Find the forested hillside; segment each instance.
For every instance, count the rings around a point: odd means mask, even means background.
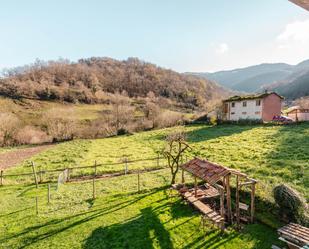
[[[38,61],[31,65],[6,71],[5,76],[0,83],[0,95],[16,98],[24,97],[45,100],[56,100],[70,102],[97,103],[104,102],[104,93],[113,93],[125,91],[129,97],[145,97],[149,92],[153,92],[155,96],[168,98],[185,104],[189,107],[193,107],[202,106],[208,102],[221,97],[226,91],[214,83],[207,80],[182,74],[169,70],[158,67],[153,64],[145,62],[135,58],[130,58],[124,61],[120,61],[109,58],[100,58],[95,57],[87,59],[82,59],[75,63],[64,60],[52,61],[48,62]]]
[[[282,95],[287,97],[291,99],[294,99],[305,96],[309,96],[309,70],[304,72],[293,75],[295,77],[291,77],[291,78],[270,87],[271,89],[276,91]]]
[[[38,61],[31,65],[6,71],[4,77],[0,79],[0,146],[23,144],[29,144],[68,140],[75,138],[93,138],[104,137],[156,128],[167,127],[183,123],[197,116],[201,112],[211,111],[229,92],[212,82],[192,76],[188,76],[147,63],[134,58],[123,61],[106,58],[82,59],[75,63],[64,60],[46,62]]]

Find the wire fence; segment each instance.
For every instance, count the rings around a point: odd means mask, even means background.
[[[32,171],[26,172],[25,173],[11,174],[10,173],[6,174],[2,169],[0,172],[0,186],[6,185],[25,184],[33,182],[37,185],[40,184],[50,182],[56,182],[59,180],[59,176],[65,172],[66,174],[66,181],[77,181],[90,179],[95,178],[103,178],[112,177],[130,174],[134,174],[158,170],[168,167],[158,153],[157,157],[132,160],[128,158],[119,158],[119,162],[107,163],[97,163],[97,161],[94,161],[93,165],[87,165],[70,167],[51,169],[42,169],[41,165],[36,165],[35,162],[31,162]]]

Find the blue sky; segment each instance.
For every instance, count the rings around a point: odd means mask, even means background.
[[[191,71],[213,71],[229,69],[267,62],[285,62],[294,64],[309,57],[309,12],[293,4],[287,0],[154,0],[111,0],[107,1],[92,0],[76,1],[62,0],[29,0],[25,1],[9,0],[1,2],[0,17],[0,69],[32,63],[37,58],[45,60],[53,60],[62,57],[74,61],[80,58],[95,56],[106,56],[118,59],[125,59],[129,57],[137,57],[166,68],[170,68],[180,72]]]

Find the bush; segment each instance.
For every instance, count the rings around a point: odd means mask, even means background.
[[[56,108],[49,110],[45,115],[44,120],[46,128],[48,133],[52,138],[54,142],[69,140],[73,139],[75,134],[76,134],[76,126],[75,121],[74,114],[73,110],[69,109],[65,109]]]
[[[256,125],[263,124],[263,120],[259,119],[241,119],[237,120],[223,120],[217,123],[223,124],[227,124],[244,125]]]
[[[274,198],[276,202],[280,209],[280,211],[284,218],[288,219],[289,221],[293,221],[302,222],[302,218],[304,217],[306,207],[306,203],[302,196],[295,190],[284,184],[283,184],[276,186],[273,190]]]
[[[17,116],[11,113],[0,113],[0,145],[4,146],[8,146],[13,145],[16,143],[15,138],[16,134],[18,131],[20,127],[21,123]]]
[[[40,144],[44,143],[51,142],[52,139],[43,131],[35,128],[36,127],[30,126],[25,126],[17,132],[15,139],[18,144]]]
[[[155,120],[155,127],[161,128],[166,127],[170,127],[183,124],[184,120],[184,118],[182,114],[170,111],[165,111],[157,116]]]

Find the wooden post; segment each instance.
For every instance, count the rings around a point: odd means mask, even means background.
[[[42,174],[41,165],[39,168],[39,183],[42,183],[42,177],[43,179]]]
[[[34,177],[35,185],[36,183],[36,188],[38,188],[38,183],[37,174],[35,169],[34,162],[31,162],[32,169]]]
[[[225,183],[226,185],[226,190],[227,206],[227,214],[228,220],[230,223],[232,219],[231,215],[232,216],[231,199],[230,181],[230,174],[225,177],[226,181]]]
[[[40,214],[39,213],[38,208],[38,197],[35,198],[36,204],[36,215]]]
[[[0,173],[0,186],[3,186],[3,170],[1,170]]]
[[[296,108],[296,114],[295,119],[297,123],[298,121],[298,110]]]
[[[255,204],[255,182],[253,182],[251,186],[251,213],[250,211],[251,215],[251,223],[255,222],[254,221]]]
[[[159,165],[160,155],[158,151],[157,156],[157,166],[159,169]]]
[[[195,197],[197,197],[197,177],[195,177],[194,180],[194,187]]]
[[[223,218],[225,217],[224,214],[224,188],[222,189],[220,189],[220,213]]]
[[[127,165],[128,161],[126,157],[124,160],[125,164],[124,166],[124,170],[125,176],[127,174],[128,168],[128,163]]]
[[[138,194],[140,191],[140,171],[138,169]]]
[[[93,192],[93,199],[97,198],[96,197],[95,188],[95,179],[94,177],[92,182]]]
[[[184,175],[184,169],[182,169],[182,184],[186,183],[185,182]]]
[[[48,184],[48,205],[50,202],[50,184]]]
[[[97,162],[95,159],[94,168],[94,177],[98,176],[97,175]]]
[[[236,179],[236,204],[235,202],[236,208],[236,217],[237,227],[239,227],[240,221],[240,217],[239,202],[239,177],[237,174]]]
[[[69,168],[67,168],[67,181],[70,181],[70,177],[71,169]]]

